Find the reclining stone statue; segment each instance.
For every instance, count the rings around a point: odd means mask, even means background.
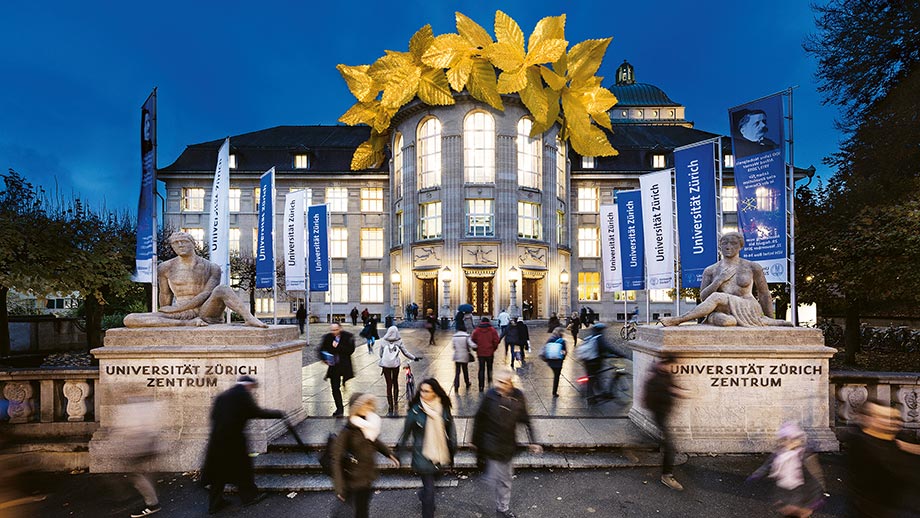
[[[174,232],[169,239],[169,243],[178,256],[158,264],[157,269],[159,307],[158,311],[150,313],[131,313],[124,318],[124,325],[129,328],[140,327],[203,326],[224,323],[224,312],[227,307],[242,316],[247,326],[267,328],[269,326],[253,316],[247,307],[228,286],[220,285],[221,267],[195,254],[195,242],[190,234],[183,232]]]
[[[717,326],[729,327],[792,326],[791,322],[775,319],[771,296],[764,272],[759,264],[741,258],[739,254],[744,245],[744,238],[739,232],[730,232],[723,235],[718,243],[723,258],[703,271],[700,295],[701,303],[690,311],[680,316],[659,318],[659,322],[666,326],[675,326],[685,322],[705,318],[705,323]],[[756,299],[753,292],[756,288]]]

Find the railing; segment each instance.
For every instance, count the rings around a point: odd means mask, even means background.
[[[97,420],[93,396],[99,376],[98,368],[76,369],[60,368],[62,369],[18,369],[0,372],[0,384],[2,388],[0,403],[0,422],[5,421],[12,425],[33,425],[27,427],[36,429],[34,435],[48,435],[43,431],[45,423],[60,423],[64,426],[54,426],[55,435],[65,435],[71,432],[75,435],[84,434]],[[12,428],[27,428],[24,426],[15,426]],[[64,423],[72,423],[70,427]]]
[[[832,371],[830,377],[831,422],[835,426],[846,426],[856,415],[861,406],[869,399],[874,399],[886,404],[891,404],[900,411],[905,428],[920,431],[920,378],[920,373],[896,373],[849,371]]]

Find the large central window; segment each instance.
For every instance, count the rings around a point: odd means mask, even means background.
[[[541,205],[538,203],[524,202],[518,201],[518,236],[522,238],[535,239],[542,239],[541,220]]]
[[[474,237],[489,237],[494,236],[494,219],[493,200],[489,199],[467,199],[467,216],[468,220],[467,231],[467,236]]]
[[[480,111],[476,111],[469,114],[464,121],[464,159],[465,181],[469,183],[494,183],[495,177],[495,141],[494,120],[490,114]]]
[[[595,213],[599,212],[599,190],[595,187],[579,187],[577,193],[577,211],[584,213]]]
[[[346,213],[348,210],[348,189],[343,187],[326,187],[326,203],[329,207],[330,212],[339,213]]]
[[[441,201],[436,202],[419,204],[419,239],[426,239],[441,238],[442,232]]]
[[[418,188],[423,189],[441,186],[441,125],[438,119],[430,118],[423,121],[419,127],[417,139],[418,147]]]
[[[557,137],[556,142],[556,173],[557,195],[560,199],[564,199],[566,190],[566,153],[565,143]]]
[[[517,148],[518,170],[518,182],[519,186],[540,190],[542,181],[541,174],[541,138],[531,138],[530,133],[534,123],[528,118],[521,118],[517,125]]]

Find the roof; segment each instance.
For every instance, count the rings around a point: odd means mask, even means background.
[[[650,84],[642,83],[634,83],[632,84],[615,84],[607,87],[617,98],[617,107],[650,106],[682,106],[673,101],[658,87]]]
[[[718,137],[718,134],[678,125],[619,125],[615,124],[612,131],[604,130],[613,147],[620,153],[616,157],[597,157],[595,167],[584,171],[621,171],[625,172],[648,171],[651,154],[662,154],[669,155],[675,148]],[[582,170],[581,160],[572,160],[572,170]],[[723,137],[723,151],[728,139]]]

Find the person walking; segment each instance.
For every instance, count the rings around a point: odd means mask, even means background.
[[[560,320],[555,312],[551,314],[551,315],[547,323],[547,332],[552,333],[555,329],[561,325]]]
[[[454,324],[455,330],[460,331],[467,331],[466,324],[464,320],[464,312],[459,310],[458,310],[454,318]]]
[[[473,333],[475,326],[472,314],[469,312],[464,312],[463,317],[464,330],[468,333]]]
[[[537,454],[542,452],[542,448],[535,440],[534,432],[523,393],[514,387],[512,370],[502,367],[495,372],[495,386],[487,391],[475,416],[473,425],[472,444],[476,450],[477,457],[483,459],[486,465],[485,478],[488,484],[494,488],[497,516],[501,518],[515,518],[514,513],[510,509],[513,470],[512,459],[517,447],[516,435],[518,423],[524,425],[527,429],[530,442],[529,449],[531,453]]]
[[[573,347],[577,345],[577,341],[579,332],[582,326],[581,324],[581,320],[577,312],[573,312],[570,318],[570,322],[568,328],[571,331],[573,339]]]
[[[469,333],[463,330],[457,330],[452,338],[452,345],[454,350],[453,359],[455,366],[454,389],[455,393],[458,391],[460,383],[460,375],[462,371],[465,384],[468,390],[471,385],[469,379],[468,368],[468,364],[474,360],[472,352],[477,347],[471,338]]]
[[[603,381],[604,364],[607,358],[615,355],[612,347],[606,339],[604,332],[607,326],[602,323],[597,323],[591,326],[591,334],[583,340],[581,345],[576,348],[576,356],[583,362],[588,376],[587,397],[589,404],[594,404],[602,400],[614,397],[609,388]]]
[[[378,343],[378,352],[380,359],[378,363],[382,370],[386,385],[388,409],[387,413],[388,417],[396,415],[399,398],[399,383],[398,379],[401,363],[400,354],[413,361],[419,361],[422,357],[415,356],[406,349],[397,326],[390,326],[384,336]]]
[[[329,379],[335,405],[334,417],[341,417],[344,413],[344,408],[340,387],[354,376],[351,356],[354,352],[355,346],[353,335],[343,330],[339,323],[331,323],[330,332],[323,336],[318,352],[320,360],[324,361],[328,367],[324,379]]]
[[[134,472],[130,474],[131,483],[143,499],[143,506],[139,506],[137,510],[131,513],[131,518],[139,518],[160,512],[161,508],[156,490],[154,479],[145,467],[155,460],[162,452],[162,444],[160,440],[160,433],[166,416],[161,405],[150,397],[129,396],[124,403],[118,406],[114,416],[113,439],[123,446],[126,464],[133,467]]]
[[[549,340],[544,346],[540,354],[540,358],[544,360],[553,372],[552,394],[553,398],[558,397],[558,388],[563,362],[567,353],[566,343],[563,337],[565,330],[562,326],[557,326],[553,331]]]
[[[511,317],[507,309],[503,309],[497,317],[500,337],[504,338],[506,332],[510,324]],[[508,353],[508,348],[506,343],[505,354],[506,358]]]
[[[378,329],[378,321],[376,316],[370,316],[365,326],[360,333],[360,336],[366,339],[366,345],[368,350],[368,354],[372,354],[374,345],[377,339],[379,339]]]
[[[514,369],[515,358],[518,358],[522,367],[525,365],[525,350],[529,345],[529,332],[526,324],[522,322],[516,317],[512,317],[511,323],[505,336],[506,348],[510,346],[511,350],[510,368]],[[515,347],[519,348],[516,351]]]
[[[351,507],[355,518],[368,518],[370,501],[373,491],[372,486],[378,475],[376,456],[378,452],[389,458],[394,467],[399,467],[400,463],[391,450],[379,438],[383,421],[376,413],[376,397],[371,394],[354,394],[350,400],[348,421],[333,443],[331,454],[331,466],[334,489],[337,498]]]
[[[660,447],[663,457],[661,482],[668,487],[681,492],[684,488],[675,478],[673,474],[675,451],[668,424],[669,418],[673,408],[675,399],[682,396],[683,390],[674,383],[671,368],[675,361],[673,356],[667,355],[651,366],[650,373],[644,388],[644,406],[650,410],[660,433]]]
[[[355,305],[349,314],[352,321],[352,326],[357,326],[357,320],[359,316],[359,312],[356,306]]]
[[[411,465],[413,469],[421,478],[423,486],[419,495],[422,505],[422,518],[433,518],[435,514],[435,481],[443,472],[445,468],[451,466],[457,449],[457,441],[455,424],[451,412],[451,403],[449,397],[435,378],[429,378],[420,382],[419,389],[410,403],[401,437],[397,446],[397,450],[405,446],[411,437],[413,449]]]
[[[486,377],[490,386],[491,386],[493,378],[493,365],[494,355],[498,347],[500,340],[498,333],[492,325],[488,317],[481,317],[481,322],[473,332],[471,338],[476,345],[477,356],[479,364],[478,373],[478,384],[479,392],[483,392],[485,385]]]
[[[780,426],[778,433],[779,446],[770,456],[746,481],[756,480],[766,476],[774,480],[775,486],[775,508],[784,517],[808,518],[823,504],[826,485],[822,471],[816,454],[806,447],[806,435],[796,423],[787,422]]]
[[[364,326],[366,326],[370,318],[370,314],[367,308],[364,308],[361,313],[361,318],[363,327]]]
[[[222,496],[226,484],[230,483],[236,486],[244,506],[255,504],[266,497],[266,493],[259,493],[254,481],[253,467],[244,430],[249,419],[281,419],[285,417],[284,413],[278,410],[261,409],[251,394],[257,387],[256,379],[248,376],[241,376],[233,386],[217,396],[213,404],[210,416],[211,426],[204,463],[201,473],[201,483],[209,486],[208,513],[213,514],[229,504]]]
[[[434,314],[433,309],[428,308],[426,313],[426,317],[425,326],[429,333],[429,345],[435,345],[435,341],[434,338],[438,323],[437,317]]]
[[[296,320],[299,328],[300,334],[303,335],[305,331],[305,326],[307,315],[306,309],[302,303],[298,309],[295,315]]]

